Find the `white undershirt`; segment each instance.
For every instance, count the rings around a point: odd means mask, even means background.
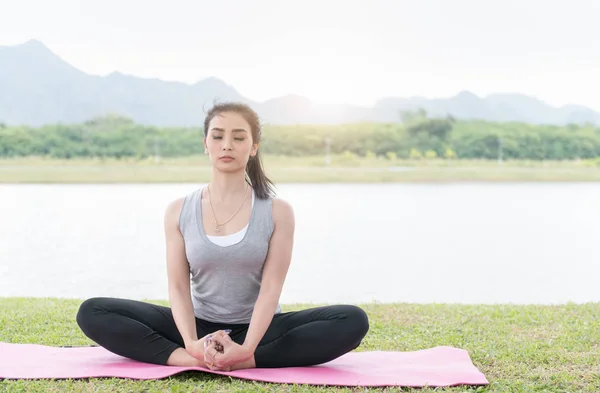
[[[239,243],[244,237],[247,231],[249,224],[247,224],[243,229],[236,233],[230,235],[220,236],[212,236],[206,235],[211,242],[220,246],[228,246]],[[253,209],[255,197],[254,190],[252,190],[252,207]]]

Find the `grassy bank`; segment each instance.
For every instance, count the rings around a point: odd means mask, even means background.
[[[264,159],[267,173],[276,183],[301,182],[439,182],[464,181],[600,181],[600,164],[595,161],[569,161],[561,162],[509,161],[499,164],[495,161],[475,160],[394,160],[349,156],[336,156],[326,165],[323,157],[290,157],[268,156]],[[78,159],[66,160],[35,158],[0,159],[0,183],[160,183],[205,182],[209,180],[211,169],[205,156],[154,160]]]
[[[595,392],[600,390],[600,304],[552,306],[482,306],[448,305],[368,304],[363,306],[371,319],[371,329],[359,350],[389,350],[404,351],[415,350],[441,345],[450,345],[468,350],[474,363],[488,378],[490,385],[485,387],[459,387],[443,389],[360,389],[295,386],[258,383],[194,372],[186,373],[158,381],[136,381],[117,379],[98,379],[67,381],[0,381],[0,391],[21,392],[53,392],[64,391],[87,392],[113,391],[142,392],[191,391],[198,392],[363,392],[367,391],[408,392]],[[48,345],[84,345],[92,343],[78,330],[74,317],[80,301],[74,300],[0,298],[0,342],[33,343]],[[286,305],[284,311],[303,308],[307,305]]]

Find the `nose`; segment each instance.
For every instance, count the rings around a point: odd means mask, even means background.
[[[222,150],[232,150],[232,145],[231,141],[229,137],[224,137],[223,139]]]

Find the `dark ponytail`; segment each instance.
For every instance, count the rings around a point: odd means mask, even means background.
[[[247,177],[250,183],[253,187],[256,193],[256,196],[260,199],[266,199],[275,195],[274,186],[271,180],[266,175],[263,168],[260,154],[257,150],[257,154],[249,159],[246,168]]]
[[[215,104],[208,112],[204,121],[204,135],[206,138],[210,122],[215,115],[224,112],[234,112],[240,114],[250,125],[253,141],[256,144],[260,143],[262,132],[259,118],[257,113],[246,104],[235,102]],[[257,151],[255,156],[250,156],[246,168],[246,181],[250,183],[254,189],[258,199],[267,199],[275,196],[274,185],[272,181],[265,174],[260,155],[260,151]]]

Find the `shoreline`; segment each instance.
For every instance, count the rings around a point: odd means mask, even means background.
[[[455,168],[421,168],[403,171],[359,168],[328,169],[316,170],[312,168],[289,170],[291,169],[276,168],[266,172],[268,177],[276,184],[293,183],[440,183],[485,182],[503,183],[510,182],[600,182],[600,168],[563,169],[516,168],[497,170],[482,168],[469,169]],[[151,168],[129,167],[78,167],[68,168],[46,167],[17,167],[9,168],[0,166],[0,184],[77,184],[170,183],[200,183],[209,181],[212,173],[206,168],[189,168],[171,167]]]
[[[332,157],[329,165],[325,165],[323,157],[295,157],[265,156],[264,160],[267,176],[276,183],[423,183],[492,182],[600,182],[600,166],[594,161],[507,161],[500,164],[496,161],[474,160],[391,160],[363,157],[350,160],[336,156]],[[153,160],[77,159],[67,160],[33,157],[0,159],[0,184],[112,184],[135,183],[192,183],[205,182],[210,179],[212,170],[206,157],[194,156]]]
[[[347,304],[354,304],[363,307],[431,307],[436,308],[441,307],[464,308],[544,308],[552,309],[563,308],[600,307],[600,299],[598,300],[581,302],[569,301],[554,303],[512,303],[508,302],[500,303],[470,303],[448,302],[413,302],[391,301],[380,301],[376,300],[368,301],[350,302]],[[68,303],[85,301],[88,297],[70,297],[48,296],[0,296],[0,303],[5,302],[63,302]],[[339,302],[280,302],[281,306],[287,308],[301,308],[339,304]],[[129,298],[135,300],[168,306],[170,300],[166,298]]]

